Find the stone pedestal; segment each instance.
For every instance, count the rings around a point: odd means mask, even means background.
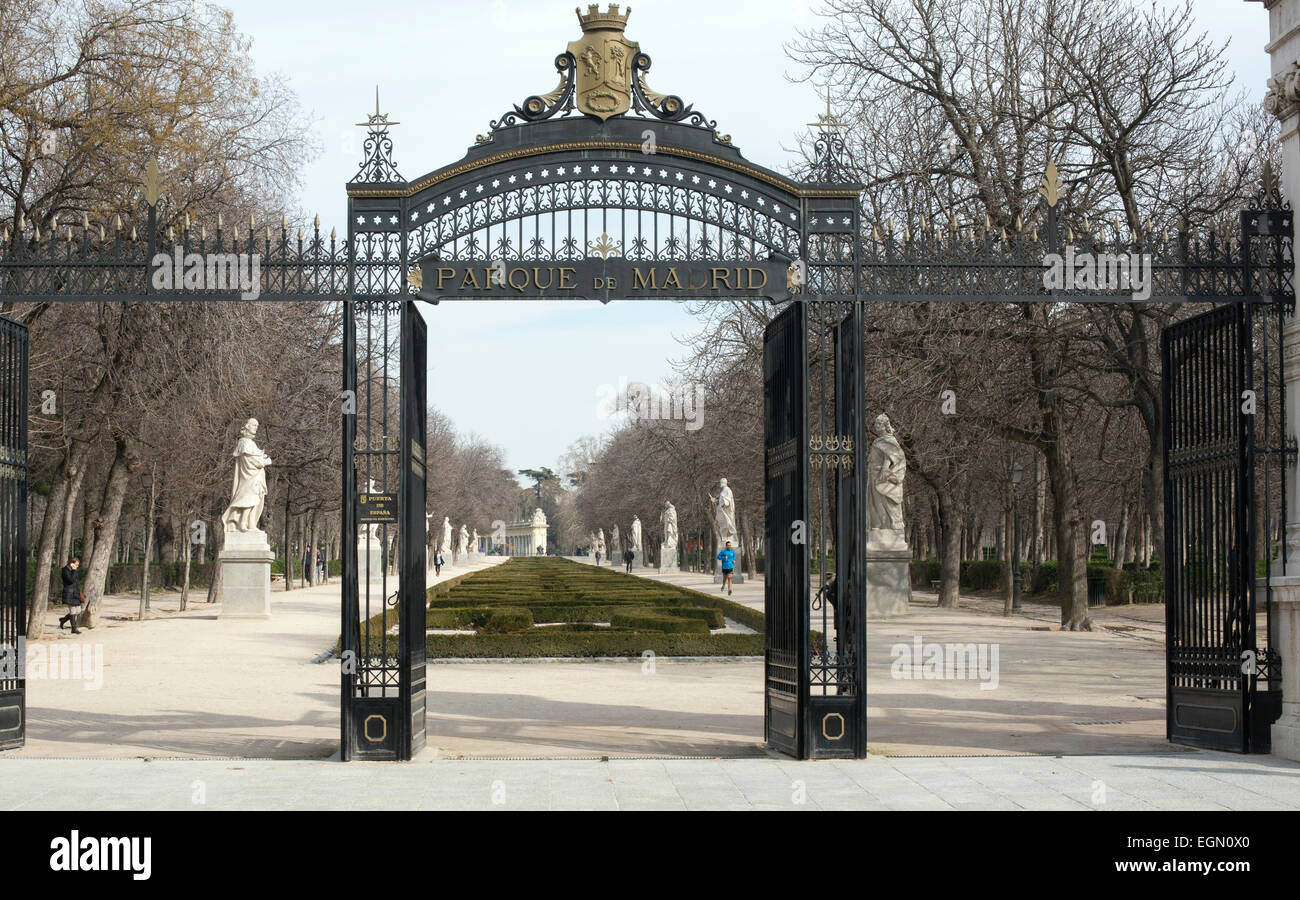
[[[661,574],[666,571],[677,571],[679,568],[677,557],[677,547],[674,545],[670,547],[660,544],[659,551],[657,559],[658,563],[657,570]]]
[[[261,531],[238,532],[230,531],[225,534],[223,547],[218,556],[222,581],[222,609],[219,619],[245,618],[266,619],[271,617],[270,598],[271,588],[270,584],[271,564],[274,558],[265,533]]]
[[[911,550],[905,547],[898,549],[868,548],[865,553],[866,610],[868,618],[903,615],[908,613],[911,595],[910,574]]]
[[[1271,754],[1290,760],[1300,761],[1300,672],[1296,671],[1300,659],[1300,576],[1273,577],[1274,627],[1273,646],[1280,656],[1282,663],[1282,711],[1279,719],[1271,725]]]
[[[357,549],[358,583],[363,584],[367,582],[378,583],[383,580],[385,559],[380,540],[375,537],[367,541],[364,535],[358,540]]]

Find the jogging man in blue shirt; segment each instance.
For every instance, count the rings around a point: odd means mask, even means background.
[[[721,563],[722,584],[720,591],[725,590],[729,596],[732,592],[732,578],[734,569],[735,557],[735,552],[731,547],[731,543],[728,541],[723,549],[718,553],[717,558]]]

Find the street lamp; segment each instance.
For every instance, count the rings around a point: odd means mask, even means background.
[[[1020,565],[1019,513],[1018,488],[1023,478],[1024,470],[1022,465],[1018,461],[1010,463],[1009,472],[1013,495],[1012,526],[1012,551],[1011,555],[1012,573],[1012,611],[1021,609],[1020,601],[1022,582],[1022,573]]]

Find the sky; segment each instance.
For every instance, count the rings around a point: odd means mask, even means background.
[[[284,73],[311,117],[322,153],[304,169],[300,209],[343,231],[346,211],[345,185],[360,165],[364,117],[374,110],[376,85],[382,111],[401,124],[392,129],[396,165],[408,181],[459,159],[493,120],[531,94],[548,92],[557,81],[552,59],[582,32],[568,0],[472,0],[409,2],[390,0],[376,6],[331,0],[225,0],[241,30],[253,39],[252,54],[260,71]],[[598,400],[610,387],[623,381],[662,384],[672,373],[670,361],[684,355],[681,340],[699,325],[676,303],[540,303],[518,302],[419,304],[429,326],[429,401],[450,416],[459,431],[478,435],[503,448],[511,469],[553,465],[574,440],[612,427]],[[792,163],[797,136],[825,103],[786,58],[783,45],[819,21],[810,0],[640,0],[634,3],[626,32],[654,60],[650,82],[658,92],[677,94],[718,123],[749,160],[782,172]],[[1226,57],[1239,85],[1261,100],[1268,75],[1268,18],[1262,4],[1233,0],[1193,0],[1202,29],[1227,45]]]

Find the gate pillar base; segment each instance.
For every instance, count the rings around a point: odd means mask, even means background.
[[[1273,646],[1281,660],[1282,682],[1282,712],[1280,718],[1271,725],[1271,754],[1300,762],[1300,576],[1291,575],[1272,579],[1275,626]]]
[[[218,557],[218,562],[222,567],[222,610],[219,619],[245,618],[266,619],[271,618],[270,591],[270,576],[271,564],[275,557],[261,531],[244,534],[229,531],[225,536],[225,544]]]
[[[909,612],[911,593],[910,564],[912,560],[912,552],[906,548],[899,550],[865,550],[866,609],[868,618],[904,615]]]

